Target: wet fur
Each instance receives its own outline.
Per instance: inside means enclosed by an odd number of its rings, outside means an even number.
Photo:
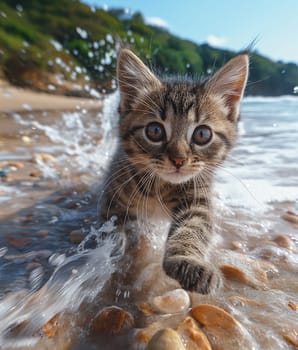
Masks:
[[[155,76],[131,51],[124,49],[119,52],[117,72],[120,98],[119,146],[111,165],[104,193],[105,198],[101,214],[103,221],[115,214],[118,218],[118,224],[123,225],[134,220],[151,222],[156,215],[161,213],[171,221],[166,244],[163,266],[166,273],[171,277],[179,281],[183,288],[205,294],[210,293],[221,285],[221,276],[208,260],[208,252],[212,245],[213,231],[212,208],[212,183],[215,170],[220,167],[235,142],[237,134],[237,122],[239,118],[239,105],[246,83],[248,71],[248,55],[240,55],[230,61],[208,81],[201,82],[185,79],[165,79]],[[158,144],[148,140],[144,131],[149,122],[159,122],[164,128],[167,138]],[[196,127],[206,125],[213,131],[211,140],[207,145],[199,146],[193,142],[192,135]],[[186,159],[179,170],[173,160],[178,155]]]

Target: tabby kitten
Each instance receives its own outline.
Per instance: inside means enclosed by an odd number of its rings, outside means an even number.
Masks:
[[[246,84],[248,73],[248,56],[244,53],[231,60],[208,80],[203,82],[177,78],[160,78],[153,73],[129,49],[121,49],[118,58],[117,75],[120,94],[119,115],[120,142],[110,169],[101,216],[105,220],[116,214],[118,218],[118,225],[123,225],[132,220],[153,220],[156,215],[162,214],[170,218],[171,222],[166,243],[163,265],[165,272],[180,283],[183,288],[205,294],[210,293],[221,285],[220,273],[208,262],[207,255],[211,244],[213,233],[211,198],[212,179],[216,168],[223,162],[235,141],[239,116],[239,106]]]

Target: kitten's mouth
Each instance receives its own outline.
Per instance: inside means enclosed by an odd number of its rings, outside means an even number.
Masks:
[[[159,177],[165,181],[174,184],[179,184],[184,183],[190,180],[195,177],[197,173],[190,171],[186,171],[182,169],[175,169],[169,171],[159,172]]]

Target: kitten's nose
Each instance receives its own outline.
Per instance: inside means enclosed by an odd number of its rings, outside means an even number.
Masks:
[[[186,159],[186,157],[182,155],[176,155],[172,157],[169,159],[173,162],[174,166],[178,169],[182,167]]]

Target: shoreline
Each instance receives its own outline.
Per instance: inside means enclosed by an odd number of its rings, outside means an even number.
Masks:
[[[60,95],[53,95],[49,94],[16,87],[3,80],[0,79],[0,113],[26,112],[35,111],[64,111],[79,110],[83,109],[92,110],[96,109],[100,110],[102,107],[102,100],[100,100],[89,98],[71,97]]]

